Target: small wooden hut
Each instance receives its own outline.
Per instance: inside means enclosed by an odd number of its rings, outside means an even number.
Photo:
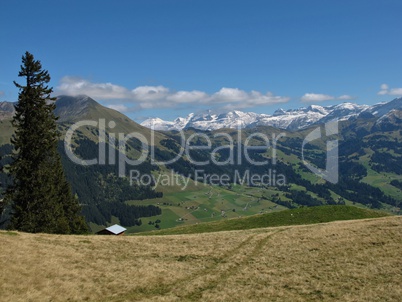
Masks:
[[[100,231],[95,234],[104,235],[115,235],[117,236],[124,235],[124,234],[126,230],[125,228],[119,225],[115,224]]]

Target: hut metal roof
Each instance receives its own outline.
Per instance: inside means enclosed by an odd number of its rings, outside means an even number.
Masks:
[[[123,227],[119,225],[115,224],[116,225],[111,226],[105,229],[112,233],[117,235],[118,234],[122,233],[122,232],[126,231],[126,228]]]

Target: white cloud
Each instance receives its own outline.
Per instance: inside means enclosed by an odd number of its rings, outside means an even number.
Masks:
[[[141,101],[155,101],[160,100],[166,98],[169,94],[169,89],[163,86],[139,86],[131,91],[132,93],[132,97],[134,100]]]
[[[274,96],[271,92],[264,94],[260,92],[256,91],[247,92],[236,88],[224,88],[219,91],[211,95],[211,97],[207,99],[207,102],[214,103],[229,103],[225,107],[229,106],[231,108],[247,108],[252,107],[258,105],[268,105],[280,103],[286,103],[291,99],[287,97],[278,96]]]
[[[0,91],[0,96],[3,96],[5,94],[4,91]]]
[[[390,88],[387,84],[383,84],[380,86],[381,90],[376,94],[381,95],[389,95],[398,96],[402,96],[402,88]]]
[[[343,101],[348,100],[352,100],[356,99],[356,98],[346,94],[336,97],[330,95],[322,94],[310,93],[306,93],[301,97],[301,101],[304,102],[320,102],[334,100],[339,100]]]
[[[329,95],[323,94],[310,93],[306,93],[301,97],[301,101],[304,102],[319,102],[333,100],[336,98],[334,97]]]
[[[341,100],[354,100],[357,98],[349,95],[342,95],[340,96],[336,99]]]
[[[244,91],[237,88],[229,88],[223,87],[217,92],[212,95],[211,98],[212,99],[217,102],[228,102],[232,101],[236,102],[244,100],[248,98],[248,94]]]
[[[74,77],[63,77],[60,85],[56,88],[56,92],[61,94],[74,95],[85,94],[93,98],[98,99],[122,99],[126,98],[130,93],[127,89],[121,86],[116,85],[109,83],[93,83],[83,79]]]
[[[172,91],[168,88],[163,86],[140,86],[130,90],[130,89],[110,83],[94,83],[84,79],[71,77],[64,77],[56,89],[56,94],[63,94],[72,95],[85,94],[95,99],[107,102],[112,102],[119,101],[117,105],[111,105],[108,107],[121,111],[144,109],[163,108],[173,108],[185,104],[201,104],[215,106],[219,104],[225,107],[239,108],[246,108],[258,105],[268,105],[288,102],[291,98],[274,95],[270,92],[264,94],[260,92],[256,91],[247,92],[237,88],[230,88],[224,87],[212,94],[197,90],[187,91]],[[131,105],[132,106],[121,105],[122,103]]]
[[[402,88],[392,88],[389,93],[391,95],[395,95],[397,96],[402,95]]]
[[[381,86],[381,90],[388,90],[389,88],[390,87],[386,84],[382,84]]]
[[[193,91],[179,91],[168,96],[166,100],[171,101],[175,103],[193,103],[193,102],[206,100],[208,98],[208,94],[204,92],[195,90]]]
[[[120,112],[125,112],[129,111],[129,108],[127,107],[123,104],[117,104],[115,105],[108,105],[107,107],[111,109],[113,109]]]

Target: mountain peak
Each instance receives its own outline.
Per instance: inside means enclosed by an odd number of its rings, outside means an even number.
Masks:
[[[99,105],[95,100],[86,95],[69,96],[65,95],[57,96],[56,104],[55,115],[59,117],[59,121],[62,122],[70,121],[78,119],[88,113],[89,109],[92,107]]]
[[[61,96],[57,96],[56,103],[56,105],[60,106],[71,105],[86,105],[91,103],[93,104],[97,104],[97,102],[88,96],[86,95],[78,95],[74,96],[66,95],[59,95]]]
[[[371,107],[371,113],[375,115],[380,117],[386,114],[393,109],[402,109],[402,98],[398,98],[386,103],[378,103]]]
[[[328,113],[326,109],[324,107],[317,105],[310,105],[310,106],[306,108],[306,111],[316,112],[324,114],[327,114]]]
[[[277,128],[289,130],[295,130],[302,129],[314,124],[325,123],[333,119],[344,120],[361,116],[367,118],[371,116],[376,117],[380,117],[395,109],[402,110],[402,97],[387,103],[382,103],[371,106],[367,105],[359,105],[354,103],[346,102],[334,105],[324,107],[319,105],[313,105],[296,109],[285,110],[281,108],[276,110],[273,115],[261,114],[236,110],[231,111],[217,115],[210,110],[202,112],[198,114],[191,114],[184,118],[176,118],[173,122],[158,120],[158,125],[154,128],[157,130],[184,129],[190,127],[203,130],[214,130],[224,128],[235,128],[240,127],[271,126]],[[142,126],[149,127],[143,121]]]
[[[274,111],[276,112],[273,113],[273,117],[274,116],[286,115],[288,113],[282,108],[280,108]]]

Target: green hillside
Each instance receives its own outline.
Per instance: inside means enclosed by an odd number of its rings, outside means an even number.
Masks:
[[[265,214],[249,216],[249,217],[236,218],[213,222],[196,224],[195,225],[179,227],[145,233],[141,233],[141,235],[164,235],[187,234],[192,234],[223,231],[243,230],[259,228],[272,227],[290,225],[297,225],[312,224],[342,220],[348,220],[372,218],[384,217],[389,215],[383,212],[364,209],[351,206],[318,206],[316,207],[306,207]]]
[[[105,107],[86,96],[70,97],[63,96],[58,99],[57,113],[60,117],[59,128],[62,134],[59,148],[68,180],[83,207],[83,212],[93,231],[115,223],[125,226],[130,233],[134,233],[214,221],[225,221],[229,218],[236,218],[259,214],[267,214],[293,208],[329,205],[351,205],[365,209],[378,209],[394,214],[401,214],[402,165],[402,125],[398,119],[392,119],[386,124],[379,125],[376,118],[360,118],[339,123],[339,133],[336,137],[339,141],[339,182],[333,185],[310,171],[302,160],[303,139],[316,127],[292,132],[264,126],[242,129],[240,133],[233,129],[222,129],[214,131],[203,131],[192,129],[184,131],[185,138],[195,137],[188,145],[203,145],[206,136],[211,142],[211,149],[193,149],[187,154],[183,154],[170,164],[158,165],[152,164],[150,153],[142,165],[126,165],[126,178],[118,177],[120,152],[117,145],[105,147],[106,163],[101,165],[82,166],[74,163],[66,155],[62,139],[69,127],[78,121],[88,120],[98,122],[103,119],[107,136],[113,133],[118,139],[118,134],[138,133],[144,136],[154,147],[155,160],[164,162],[176,157],[183,147],[180,132],[154,132],[155,141],[151,143],[151,130],[141,126],[119,112]],[[72,141],[72,148],[75,155],[83,159],[90,159],[99,157],[99,131],[96,127],[84,125],[75,130]],[[310,142],[304,146],[304,159],[316,167],[325,168],[326,160],[326,139]],[[0,123],[0,166],[10,163],[11,145],[5,145],[13,131],[9,121],[3,119]],[[256,133],[270,139],[271,147],[264,150],[249,150],[247,156],[256,162],[267,161],[264,165],[250,165],[244,151],[247,138],[252,137],[246,144],[253,146],[263,146],[264,142]],[[136,139],[129,139],[126,144],[126,153],[129,159],[137,159],[143,150],[140,142]],[[130,184],[129,173],[132,169],[141,175],[152,176],[152,181],[147,185]],[[248,182],[252,176],[271,175],[268,179],[279,179],[282,175],[283,183]],[[156,182],[159,176],[174,175],[182,179],[180,183],[164,185]],[[225,177],[227,183],[211,183],[210,179],[195,181],[197,170],[204,176]],[[0,195],[9,181],[4,173],[0,173]],[[231,157],[235,159],[229,164],[217,165],[212,162],[213,157],[222,162]],[[190,156],[193,161],[208,161],[209,163],[200,167],[191,161]],[[234,141],[232,150],[228,145],[228,139]],[[114,164],[109,163],[112,154],[116,160]],[[273,148],[274,137],[280,137]],[[7,217],[2,217],[1,222],[6,221]]]
[[[59,149],[67,178],[72,186],[73,192],[77,195],[82,206],[82,212],[90,226],[104,226],[110,224],[116,216],[119,223],[128,226],[140,224],[139,218],[160,214],[160,208],[152,205],[142,206],[128,206],[124,201],[134,199],[155,198],[160,197],[161,193],[156,192],[149,186],[131,186],[127,179],[118,177],[118,165],[108,164],[113,151],[117,162],[120,158],[120,153],[118,149],[118,144],[111,148],[106,147],[106,164],[85,166],[75,164],[67,157],[63,141],[66,133],[73,124],[77,122],[89,121],[98,123],[97,127],[82,125],[74,131],[71,143],[72,151],[78,158],[85,159],[99,158],[100,122],[104,123],[107,138],[111,132],[118,138],[120,133],[126,135],[134,133],[145,137],[150,145],[155,144],[162,148],[159,142],[166,137],[161,133],[155,132],[151,141],[151,130],[141,126],[122,114],[112,109],[106,108],[87,96],[70,97],[65,95],[57,98],[55,114],[59,117],[58,128],[61,134],[59,145]],[[9,119],[2,119],[0,123],[0,167],[5,166],[10,163],[12,146],[9,144],[13,129]],[[141,146],[136,139],[129,139],[127,143],[126,154],[129,159],[137,159],[141,153]],[[143,173],[149,174],[158,167],[150,166],[149,157],[145,163],[136,167]],[[0,172],[0,200],[9,180],[5,173]],[[9,217],[7,208],[0,220],[0,228],[4,228]]]

